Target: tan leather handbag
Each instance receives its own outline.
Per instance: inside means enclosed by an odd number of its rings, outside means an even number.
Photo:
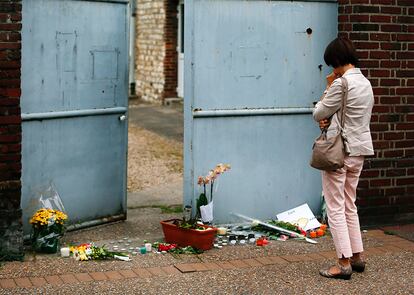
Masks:
[[[343,77],[341,77],[343,94],[341,112],[340,130],[339,130],[338,134],[328,139],[327,136],[327,128],[324,129],[319,137],[314,141],[312,155],[310,163],[312,167],[320,170],[333,171],[342,168],[344,165],[345,149],[344,142],[342,134],[342,130],[344,126],[347,100],[348,94],[348,85],[347,80]]]

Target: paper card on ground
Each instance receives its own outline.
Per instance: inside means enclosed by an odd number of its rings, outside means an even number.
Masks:
[[[209,205],[201,206],[200,207],[201,217],[203,222],[212,222],[213,220],[213,201],[208,204]]]
[[[306,231],[320,227],[321,225],[316,218],[307,204],[302,205],[297,207],[286,211],[276,215],[278,220],[295,224],[299,226]]]

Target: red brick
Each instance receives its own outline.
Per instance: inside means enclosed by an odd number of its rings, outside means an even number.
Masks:
[[[54,275],[50,276],[46,276],[45,279],[47,282],[48,283],[52,285],[59,285],[64,283],[64,281],[57,275]]]
[[[108,277],[104,274],[106,273],[100,272],[92,272],[88,274],[93,278],[94,281],[101,281],[108,280]]]
[[[370,70],[370,77],[389,77],[390,75],[390,70]]]
[[[414,59],[414,52],[410,51],[405,51],[407,52],[401,51],[403,52],[397,52],[397,56],[396,54],[397,59]]]
[[[129,269],[125,270],[119,270],[119,272],[123,277],[128,278],[133,278],[137,277],[137,274],[131,270],[127,270]]]
[[[74,275],[76,279],[80,282],[86,282],[93,281],[93,278],[87,273],[75,273]]]
[[[269,256],[268,258],[272,260],[274,264],[287,264],[288,262],[288,261],[279,256]]]
[[[388,60],[386,61],[381,61],[380,65],[381,67],[390,68],[399,68],[401,64],[401,62],[400,61]]]
[[[398,247],[403,250],[410,251],[414,251],[414,243],[406,243],[404,244],[399,244]]]
[[[360,67],[363,68],[379,68],[379,60],[360,60]]]
[[[405,88],[397,88],[396,90],[396,94],[399,95],[414,95],[414,87],[407,87]]]
[[[401,178],[396,180],[396,183],[398,186],[403,185],[414,185],[414,177],[411,177],[407,178]]]
[[[370,58],[375,59],[389,59],[390,57],[390,52],[388,51],[370,51]]]
[[[12,279],[0,279],[0,287],[5,289],[14,288],[17,286],[14,280]]]
[[[145,269],[143,268],[136,268],[132,270],[134,271],[133,272],[137,274],[140,278],[148,278],[153,276],[154,275]]]
[[[377,42],[354,42],[355,47],[358,49],[379,49],[379,43]]]
[[[371,22],[380,23],[390,23],[392,21],[392,17],[387,15],[370,15],[370,20]]]
[[[227,261],[219,261],[215,263],[221,268],[225,270],[231,269],[235,269],[236,267],[236,266]]]
[[[47,283],[45,279],[46,278],[40,277],[31,277],[29,278],[34,287],[40,287],[46,284]]]
[[[205,267],[209,270],[219,270],[221,269],[219,265],[217,263],[211,262],[205,262],[203,263]]]
[[[393,252],[391,253],[397,252],[401,252],[401,249],[397,247],[390,245],[386,245],[388,246],[384,246],[378,247],[382,250],[386,252]]]
[[[367,256],[375,256],[385,253],[376,249],[368,248],[369,249],[365,249],[364,254]]]
[[[398,5],[405,6],[414,6],[414,2],[411,0],[399,0],[397,1]]]
[[[304,261],[304,257],[301,256],[303,255],[284,255],[279,257],[289,262],[297,262]]]
[[[414,37],[413,34],[398,34],[397,37],[397,41],[414,41]]]
[[[382,33],[370,33],[369,36],[370,36],[370,40],[381,41],[390,41],[391,37],[390,39],[390,34]]]
[[[308,253],[305,255],[311,258],[311,260],[319,260],[326,259],[325,257],[317,253]]]
[[[33,286],[30,280],[28,279],[30,278],[25,277],[23,278],[16,278],[14,279],[17,286],[23,288],[29,288],[33,287]]]
[[[381,13],[388,14],[401,14],[401,8],[397,7],[393,7],[383,6],[381,8]]]
[[[324,257],[329,259],[334,258],[338,257],[337,256],[336,252],[334,251],[325,251],[321,252],[318,252],[318,254]]]
[[[252,259],[243,259],[242,261],[247,264],[251,267],[255,267],[262,266],[264,265],[261,263],[256,259],[250,258]]]
[[[355,32],[351,32],[350,35],[350,39],[353,40],[369,40],[369,34],[367,33]]]
[[[0,117],[0,124],[20,124],[21,122],[21,117],[19,116],[2,116],[4,117]]]
[[[264,265],[272,265],[276,263],[270,258],[268,257],[258,257],[254,259],[258,260],[257,261]]]
[[[381,31],[386,32],[401,32],[402,30],[402,26],[397,24],[382,24],[381,27]]]
[[[396,71],[396,76],[399,77],[414,77],[414,70],[400,70]]]
[[[209,269],[203,264],[205,263],[194,263],[193,265],[196,271],[198,272],[203,271],[208,271]]]
[[[125,278],[117,271],[106,271],[105,274],[108,278],[110,280],[119,280]]]
[[[234,260],[228,261],[237,268],[245,268],[249,267],[249,265],[241,260],[240,259]]]
[[[182,273],[176,268],[172,266],[164,266],[166,267],[161,267],[162,270],[168,275],[177,275]]]
[[[188,264],[178,264],[174,265],[175,267],[183,273],[191,272],[195,272],[196,270],[194,266],[194,264],[190,263],[186,263]]]
[[[401,84],[401,80],[399,79],[381,79],[380,85],[383,86],[400,86]]]
[[[349,17],[350,21],[353,22],[369,22],[369,15],[357,14],[351,14]]]

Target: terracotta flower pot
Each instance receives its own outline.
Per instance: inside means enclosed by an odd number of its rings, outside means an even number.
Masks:
[[[202,250],[208,250],[212,248],[217,231],[217,228],[205,225],[201,225],[207,230],[184,229],[177,226],[172,222],[179,220],[177,219],[171,219],[169,220],[161,221],[162,228],[164,233],[165,242],[177,244],[182,247],[189,246]]]

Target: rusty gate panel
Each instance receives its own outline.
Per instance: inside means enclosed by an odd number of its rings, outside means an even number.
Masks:
[[[22,59],[22,95],[21,102],[23,126],[22,153],[22,203],[25,233],[29,231],[28,219],[30,213],[29,209],[39,188],[52,182],[56,187],[68,212],[71,224],[78,226],[97,223],[107,220],[126,218],[126,177],[127,129],[128,59],[129,26],[128,19],[129,4],[127,0],[95,1],[51,0],[23,0]]]
[[[198,195],[197,178],[220,162],[232,164],[232,170],[220,182],[220,188],[215,194],[215,222],[229,222],[231,211],[262,218],[275,217],[276,213],[306,203],[318,213],[321,190],[320,174],[308,166],[312,141],[318,134],[318,129],[311,116],[312,102],[318,99],[325,87],[325,78],[329,70],[324,64],[323,55],[326,46],[337,35],[337,1],[283,1],[189,0],[185,2],[185,180],[185,204],[195,204],[195,199]]]

